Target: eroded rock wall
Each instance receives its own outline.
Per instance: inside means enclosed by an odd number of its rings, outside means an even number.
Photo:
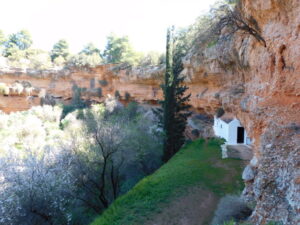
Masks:
[[[221,105],[226,111],[234,114],[245,127],[254,144],[254,158],[249,166],[255,176],[246,181],[246,186],[244,193],[248,200],[254,200],[257,204],[251,219],[254,224],[263,224],[269,221],[280,221],[284,224],[300,224],[300,4],[299,0],[242,0],[241,5],[242,14],[256,23],[260,29],[260,33],[266,42],[266,47],[249,34],[239,31],[229,38],[225,39],[220,38],[216,45],[211,47],[196,46],[185,60],[185,73],[190,79],[192,84],[194,80],[200,81],[194,89],[198,90],[199,104],[205,111],[213,113],[214,106]]]
[[[17,72],[13,70],[8,72],[3,71],[0,75],[0,110],[7,112],[26,110],[33,106],[38,105],[45,101],[52,103],[69,103],[73,97],[75,89],[81,88],[81,98],[93,102],[103,102],[105,97],[109,94],[112,95],[120,95],[120,100],[125,101],[129,99],[133,99],[140,102],[145,102],[156,103],[162,96],[160,86],[163,69],[157,68],[149,69],[145,71],[141,70],[130,70],[121,69],[114,65],[105,65],[90,69],[77,69],[62,71],[56,71],[29,73],[26,71]],[[28,92],[29,89],[33,91]]]

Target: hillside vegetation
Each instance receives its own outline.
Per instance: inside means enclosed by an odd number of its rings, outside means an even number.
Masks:
[[[238,193],[242,190],[243,184],[240,175],[242,170],[243,164],[242,160],[232,159],[221,159],[220,146],[222,141],[218,139],[211,139],[206,143],[202,138],[184,146],[172,159],[153,174],[143,179],[131,190],[126,194],[119,198],[101,215],[90,225],[111,225],[154,224],[153,221],[163,215],[168,208],[183,197],[189,194],[190,190],[202,189],[202,194],[211,193],[216,200],[227,194]],[[212,216],[217,203],[213,203],[208,216],[207,214],[204,222],[208,223]],[[168,221],[169,224],[176,224],[176,221]],[[181,201],[188,207],[189,202]],[[160,224],[167,224],[167,223],[160,221]],[[199,203],[199,210],[201,207],[201,203]],[[206,213],[199,211],[199,214]]]
[[[111,99],[104,104],[93,105],[89,108],[78,109],[66,115],[61,106],[45,106],[34,107],[27,111],[8,114],[0,113],[0,225],[7,225],[57,225],[68,224],[87,225],[121,194],[125,193],[135,185],[141,178],[152,173],[161,165],[161,135],[156,135],[157,131],[152,112],[135,103],[131,103],[124,107],[115,100]]]

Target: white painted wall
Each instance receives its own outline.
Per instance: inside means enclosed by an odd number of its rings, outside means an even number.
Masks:
[[[222,120],[218,118],[215,117],[214,120],[214,124],[213,129],[216,136],[223,138],[226,140],[228,140],[229,134],[228,135],[229,129],[229,124],[228,124]]]
[[[234,145],[238,144],[237,141],[237,128],[242,126],[238,120],[236,118],[234,119],[229,123],[227,123],[220,119],[215,117],[214,120],[214,124],[213,129],[216,136],[223,138],[226,140],[226,144],[230,145]],[[247,133],[245,129],[244,138],[244,143],[242,144],[251,144],[251,140],[247,135]]]
[[[240,127],[241,127],[241,125],[239,121],[240,120],[234,119],[229,123],[229,128],[228,133],[229,133],[227,142],[229,143],[227,144],[233,145],[238,144],[237,141],[237,128]]]

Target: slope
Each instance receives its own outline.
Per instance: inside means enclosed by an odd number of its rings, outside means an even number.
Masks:
[[[244,162],[236,159],[221,159],[220,145],[222,141],[218,139],[213,139],[206,141],[199,139],[184,146],[172,159],[153,174],[143,179],[131,190],[126,194],[120,197],[101,215],[90,225],[135,225],[147,224],[151,225],[174,224],[195,224],[194,220],[201,221],[201,224],[205,224],[210,220],[219,198],[228,193],[236,193],[241,191],[244,186],[240,177]],[[193,209],[197,211],[191,213],[191,218],[185,218],[180,222],[176,216],[179,212],[189,215],[188,213],[184,213],[184,209]],[[171,220],[166,220],[163,218],[170,218]]]

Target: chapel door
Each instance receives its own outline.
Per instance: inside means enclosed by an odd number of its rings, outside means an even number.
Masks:
[[[244,143],[244,127],[237,127],[237,143]]]

